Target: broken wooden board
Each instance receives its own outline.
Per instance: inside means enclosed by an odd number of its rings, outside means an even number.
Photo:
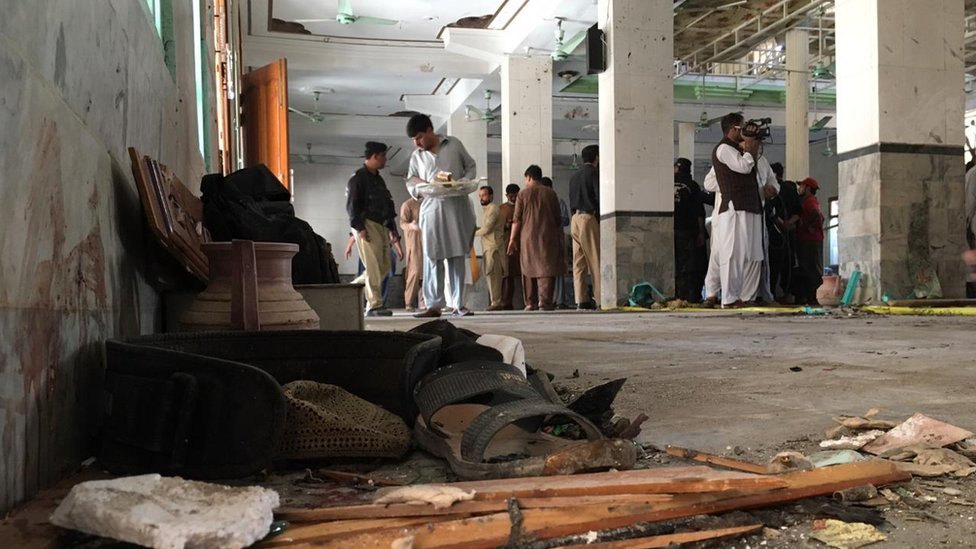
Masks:
[[[942,447],[965,439],[973,436],[972,432],[926,416],[917,412],[909,419],[863,447],[862,450],[875,455],[880,455],[892,450],[909,446],[922,445],[934,448]]]
[[[440,516],[404,518],[336,521],[310,524],[291,525],[281,534],[253,546],[260,548],[285,547],[304,542],[321,541],[375,531],[461,519],[466,515],[452,514]]]
[[[507,501],[503,499],[494,500],[458,502],[447,508],[437,509],[432,505],[415,504],[367,505],[328,507],[313,509],[284,509],[276,512],[276,519],[297,523],[333,520],[368,519],[408,517],[420,517],[459,514],[479,515],[505,511],[508,507]],[[530,509],[576,507],[583,505],[610,505],[614,503],[643,504],[653,504],[671,501],[674,496],[667,494],[616,494],[610,495],[540,498],[517,498],[519,509]]]
[[[899,472],[892,463],[881,460],[865,462],[777,476],[787,483],[788,488],[744,495],[737,492],[680,495],[668,502],[657,504],[591,505],[551,509],[527,509],[518,513],[521,524],[516,533],[523,537],[530,536],[535,539],[552,539],[591,531],[626,527],[639,522],[653,522],[682,518],[702,514],[714,514],[743,509],[759,508],[822,495],[864,484],[883,485],[910,479],[911,475]],[[512,536],[512,514],[496,513],[467,519],[373,532],[333,540],[294,545],[301,548],[322,547],[358,549],[363,548],[387,548],[399,538],[413,537],[414,547],[429,549],[487,549],[507,544]]]
[[[761,475],[765,475],[769,472],[766,466],[697,451],[671,446],[667,446],[665,452],[669,455],[719,466],[730,469]]]
[[[541,477],[533,477],[452,483],[448,486],[476,492],[475,500],[504,500],[510,497],[524,498],[584,496],[622,494],[666,494],[705,493],[730,490],[767,490],[786,486],[783,480],[772,476],[759,476],[742,472],[720,471],[704,466],[664,467],[624,471]],[[385,493],[382,488],[378,494]]]
[[[762,524],[701,531],[676,533],[667,535],[652,536],[616,541],[589,543],[584,546],[588,549],[649,549],[669,547],[676,545],[730,537],[752,533],[762,530]],[[555,548],[559,549],[570,549],[574,547],[581,548],[580,544]]]

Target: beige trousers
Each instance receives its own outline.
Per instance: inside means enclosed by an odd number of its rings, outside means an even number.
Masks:
[[[483,248],[484,267],[484,271],[488,286],[491,306],[501,307],[503,303],[502,288],[502,283],[506,269],[505,268],[508,258],[500,248]]]
[[[369,310],[382,308],[383,302],[381,288],[382,280],[391,269],[389,235],[388,229],[373,221],[365,219],[365,227],[369,242],[362,238],[359,233],[353,229],[358,252],[365,269],[365,293]]]
[[[588,303],[591,296],[587,295],[585,280],[585,275],[587,271],[592,275],[593,298],[599,301],[600,291],[600,231],[598,219],[594,214],[577,213],[572,216],[571,225],[571,232],[573,243],[573,275],[576,304],[583,304]]]

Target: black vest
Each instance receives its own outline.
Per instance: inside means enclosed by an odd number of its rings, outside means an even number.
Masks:
[[[763,214],[762,203],[758,188],[757,171],[755,165],[749,174],[738,173],[719,161],[717,154],[718,147],[724,144],[728,145],[738,150],[737,144],[726,136],[712,151],[712,163],[723,200],[717,212],[722,213],[728,210],[728,204],[731,200],[735,205],[735,210],[758,214]]]

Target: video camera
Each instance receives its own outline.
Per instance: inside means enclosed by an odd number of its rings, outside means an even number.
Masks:
[[[757,139],[761,141],[765,141],[769,139],[771,135],[771,129],[769,125],[771,122],[771,118],[765,117],[767,118],[753,119],[748,120],[743,126],[741,133],[743,136]]]

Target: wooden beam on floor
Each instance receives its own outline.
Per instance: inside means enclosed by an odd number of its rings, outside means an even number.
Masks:
[[[765,475],[769,473],[768,469],[765,465],[761,465],[716,455],[706,453],[672,446],[667,446],[665,451],[668,455],[710,464],[738,471],[748,472],[754,474]]]
[[[736,493],[688,494],[677,496],[670,502],[654,504],[592,505],[566,508],[517,510],[517,515],[508,512],[424,525],[373,532],[337,539],[293,546],[303,548],[322,547],[350,549],[373,548],[387,548],[400,538],[413,538],[414,547],[428,549],[488,549],[510,543],[514,535],[536,539],[557,538],[594,530],[621,528],[640,522],[654,522],[682,518],[702,514],[714,514],[743,509],[759,508],[832,493],[839,490],[867,484],[882,485],[908,480],[912,475],[899,472],[892,463],[880,459],[776,476],[787,482],[787,488],[743,495]]]
[[[562,546],[554,549],[570,549],[574,548],[599,549],[650,549],[670,547],[676,545],[690,543],[735,536],[756,532],[763,528],[762,524],[752,525],[719,529],[654,536],[615,541],[603,542],[581,545]]]

